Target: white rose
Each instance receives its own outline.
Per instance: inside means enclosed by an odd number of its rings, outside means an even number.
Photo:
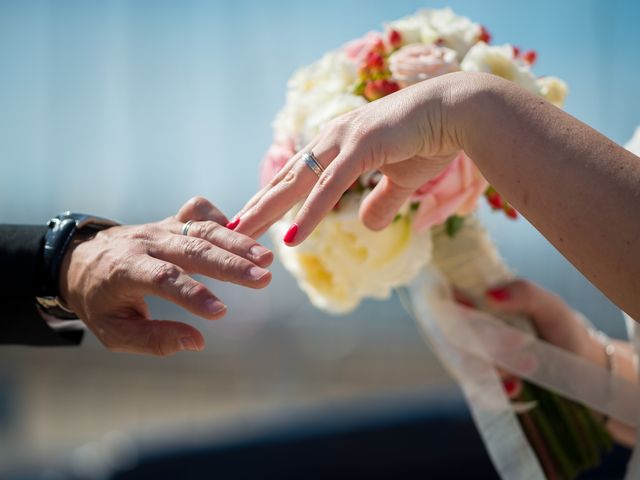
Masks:
[[[636,129],[632,137],[625,146],[626,149],[630,151],[636,155],[640,156],[640,126],[636,128]]]
[[[540,94],[547,100],[558,107],[562,107],[564,105],[564,101],[568,92],[567,84],[559,78],[548,76],[537,78],[537,83],[539,88]]]
[[[302,145],[307,143],[331,120],[366,103],[365,99],[350,93],[357,80],[357,66],[345,56],[343,52],[335,51],[325,55],[317,62],[296,72],[289,81],[288,86],[287,100],[283,109],[277,115],[273,125],[275,137],[282,139],[295,139],[296,143]]]
[[[329,121],[343,114],[353,110],[368,103],[363,97],[348,93],[338,93],[319,91],[314,91],[309,93],[303,94],[289,100],[282,111],[278,113],[273,125],[276,138],[293,138],[299,147],[306,145],[320,132]]]
[[[288,87],[289,91],[298,92],[310,92],[318,89],[322,91],[340,93],[348,92],[358,79],[358,66],[352,61],[348,59],[343,51],[334,51],[326,54],[316,62],[295,72],[288,82]]]
[[[477,42],[481,32],[481,26],[466,17],[456,15],[449,7],[442,9],[428,9],[422,10],[413,15],[402,18],[387,25],[388,30],[395,29],[401,33],[404,43],[422,43],[431,44],[440,39],[446,47],[456,50],[459,59],[463,57],[472,46]]]
[[[282,244],[281,239],[293,219],[293,211],[274,226],[273,230],[279,255],[284,265],[297,279],[301,287],[316,307],[332,313],[345,313],[354,309],[365,298],[385,299],[390,296],[392,289],[409,283],[431,259],[431,236],[428,230],[421,233],[414,231],[410,218],[405,214],[383,231],[375,232],[366,228],[359,220],[358,210],[362,194],[351,194],[344,197],[339,211],[330,213],[320,224],[309,238],[299,246],[291,248]]]
[[[531,71],[529,65],[524,61],[515,58],[512,45],[494,46],[490,46],[483,42],[479,42],[471,48],[461,63],[461,69],[464,71],[488,72],[514,82],[524,88],[536,94],[540,94],[540,89],[535,77]]]

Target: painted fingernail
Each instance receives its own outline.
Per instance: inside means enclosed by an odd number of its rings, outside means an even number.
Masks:
[[[213,299],[209,299],[205,301],[205,309],[211,314],[215,314],[223,311],[228,307],[218,300]]]
[[[265,269],[259,267],[255,267],[255,266],[250,268],[249,273],[250,278],[254,280],[259,280],[269,273],[269,271]]]
[[[519,396],[522,391],[522,380],[518,378],[514,377],[509,377],[502,380],[503,386],[507,395],[511,400]]]
[[[298,225],[294,223],[290,227],[286,233],[284,237],[284,242],[288,244],[293,242],[294,241],[298,231]]]
[[[250,256],[257,259],[262,257],[271,252],[268,249],[259,245],[254,245],[254,246],[250,248],[249,252]]]
[[[192,337],[183,337],[178,340],[179,345],[179,348],[184,351],[184,350],[196,352],[200,351],[195,341]]]
[[[487,291],[487,295],[494,300],[498,302],[502,302],[511,299],[511,294],[507,288],[494,288],[496,289],[491,289]]]
[[[236,218],[236,219],[231,221],[227,223],[226,228],[230,229],[231,230],[235,230],[239,224],[240,222],[240,218]]]

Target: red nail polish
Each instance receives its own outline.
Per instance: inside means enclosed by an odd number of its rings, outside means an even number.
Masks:
[[[513,399],[520,395],[522,391],[522,381],[518,378],[513,377],[509,377],[502,380],[503,386],[507,395],[511,399]]]
[[[500,302],[508,300],[511,298],[511,294],[507,288],[494,288],[496,289],[491,289],[487,291],[487,295],[491,297],[494,300]]]
[[[238,226],[240,222],[240,218],[238,218],[234,220],[227,223],[226,228],[233,230]]]
[[[286,233],[284,237],[284,242],[288,244],[293,242],[294,241],[298,231],[298,225],[294,223],[290,227]]]

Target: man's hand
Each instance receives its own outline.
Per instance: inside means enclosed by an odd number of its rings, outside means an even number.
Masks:
[[[205,285],[192,278],[190,274],[198,274],[252,288],[263,288],[271,281],[271,273],[265,269],[273,260],[273,254],[250,238],[226,228],[227,218],[205,198],[195,197],[186,203],[176,215],[159,222],[135,226],[117,226],[100,232],[94,237],[69,248],[62,265],[60,283],[61,296],[70,308],[77,314],[109,350],[166,356],[183,350],[202,351],[205,343],[202,334],[192,326],[180,322],[151,319],[144,299],[144,295],[154,295],[167,299],[204,318],[214,320],[226,315],[226,307]],[[186,236],[181,234],[182,226],[189,220],[193,221]]]

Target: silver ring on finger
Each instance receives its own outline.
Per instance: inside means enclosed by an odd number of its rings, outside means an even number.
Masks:
[[[308,151],[303,154],[301,160],[319,177],[321,176],[324,170],[322,166],[318,161],[312,151]]]
[[[183,224],[181,231],[181,234],[185,236],[188,236],[188,232],[193,222],[193,220],[190,220]]]

